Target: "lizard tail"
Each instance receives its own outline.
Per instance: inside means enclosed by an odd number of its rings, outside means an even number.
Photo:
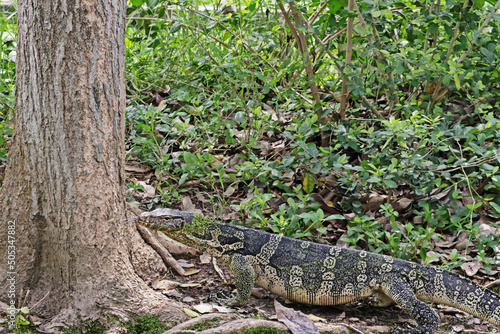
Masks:
[[[430,285],[434,291],[428,298],[423,297],[433,302],[441,303],[459,309],[496,325],[500,325],[500,295],[472,281],[467,278],[450,272],[437,270],[433,280]]]

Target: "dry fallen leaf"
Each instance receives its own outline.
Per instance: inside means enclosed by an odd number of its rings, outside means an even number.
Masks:
[[[225,306],[217,305],[213,305],[214,308],[220,313],[228,313],[235,312],[235,309],[229,308]]]
[[[152,198],[156,196],[156,189],[144,181],[138,181],[137,183],[143,186],[143,197],[146,198]]]
[[[182,200],[182,204],[181,206],[183,211],[194,212],[195,208],[195,206],[192,202],[191,198],[188,196],[183,196]]]
[[[159,110],[159,111],[163,109],[167,103],[167,100],[162,100],[158,105],[157,110]]]
[[[196,305],[192,307],[193,309],[202,314],[213,312],[214,308],[212,304],[205,303],[201,303],[203,304]]]
[[[193,317],[194,318],[199,316],[199,314],[187,308],[183,308],[184,313],[190,317]]]
[[[173,290],[167,290],[163,291],[163,294],[170,297],[180,298],[184,295],[180,293],[180,292],[175,289],[171,289]]]
[[[333,207],[334,203],[331,201],[325,201],[325,200],[320,194],[316,193],[312,193],[310,194],[309,194],[315,201],[318,205],[319,204],[322,210],[329,213],[336,214],[339,212]]]
[[[456,326],[452,326],[452,328],[454,333],[460,333],[464,331],[465,329],[464,325],[454,325]]]
[[[181,283],[169,280],[156,280],[152,282],[152,288],[158,290],[170,290],[175,288],[181,284]]]
[[[193,268],[189,268],[185,270],[184,275],[185,276],[189,276],[194,275],[199,273],[201,271],[198,269]]]
[[[362,205],[362,210],[366,212],[367,211],[377,211],[379,210],[381,205],[385,203],[387,200],[387,196],[378,194],[379,193],[370,193],[367,201],[363,204]]]
[[[486,223],[483,223],[479,225],[480,232],[477,234],[486,236],[491,235],[496,235],[500,234],[500,229],[496,228],[491,225]]]
[[[140,173],[146,173],[152,169],[150,168],[145,168],[138,166],[126,165],[125,167],[125,171]]]
[[[0,301],[0,311],[4,312],[2,313],[7,313],[7,309],[9,308],[9,305],[4,303]]]
[[[448,190],[441,192],[437,194],[433,194],[433,195],[429,197],[431,198],[438,199],[441,199],[448,195],[450,191]]]
[[[313,321],[312,321],[303,313],[299,311],[296,311],[290,308],[285,307],[275,300],[274,303],[277,316],[279,321],[283,323],[293,334],[318,334],[320,333]]]
[[[307,315],[307,317],[312,321],[317,322],[321,321],[322,322],[326,322],[328,321],[324,318],[319,317],[312,314]]]
[[[37,326],[42,324],[43,323],[43,319],[40,318],[32,315],[28,315],[27,317],[29,321],[30,322],[34,325]]]
[[[395,210],[402,210],[406,209],[412,202],[412,200],[408,198],[401,198],[396,202],[397,204],[395,206]],[[397,206],[397,209],[396,208]]]
[[[200,260],[201,264],[206,264],[210,263],[211,257],[212,256],[206,253],[202,253],[204,254],[200,255]]]
[[[472,276],[476,274],[483,266],[483,263],[479,261],[469,261],[471,262],[467,262],[461,265],[461,269],[465,272],[467,276]]]
[[[238,188],[238,184],[234,184],[236,185],[233,185],[227,188],[224,193],[224,196],[229,197],[233,195],[234,193]]]
[[[183,268],[190,268],[194,267],[194,264],[190,263],[190,262],[183,259],[179,259],[178,261],[177,259],[177,263]]]
[[[182,300],[182,302],[187,303],[191,303],[197,300],[197,299],[194,298],[190,296],[186,296],[188,297],[184,297]]]
[[[202,283],[182,283],[184,284],[180,284],[179,287],[186,288],[195,288],[203,286],[200,284]]]

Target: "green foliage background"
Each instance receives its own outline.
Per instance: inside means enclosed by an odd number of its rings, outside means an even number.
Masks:
[[[259,0],[235,1],[224,4],[199,1],[130,0],[127,9],[126,51],[127,119],[127,164],[141,167],[145,172],[129,171],[129,200],[150,209],[156,206],[177,206],[183,197],[233,223],[244,223],[290,236],[319,238],[423,262],[438,260],[452,268],[470,260],[481,261],[488,272],[499,263],[499,233],[486,233],[484,227],[498,228],[500,213],[500,150],[499,1],[357,1],[357,10],[347,11],[347,1],[274,2]],[[1,55],[0,86],[0,161],[6,163],[14,106],[15,14],[0,14]],[[352,62],[346,62],[346,27],[349,16],[354,19]],[[350,95],[345,119],[340,116],[337,98],[345,81]],[[294,29],[285,23],[282,7],[288,12],[294,6],[304,19],[295,21]],[[299,53],[292,29],[305,35],[308,52]],[[442,247],[443,242],[456,243],[466,237],[466,250]],[[311,80],[319,87],[321,102],[316,102],[310,94]],[[306,75],[304,59],[310,59],[314,73],[312,79]],[[444,93],[435,96],[432,88],[438,82]],[[154,196],[144,197],[145,186],[153,187]],[[321,135],[328,136],[328,146],[321,146]]]

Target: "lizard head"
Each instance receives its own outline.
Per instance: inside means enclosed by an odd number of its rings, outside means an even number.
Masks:
[[[214,239],[213,232],[212,233],[214,225],[212,220],[193,213],[169,209],[158,209],[151,212],[143,212],[139,218],[132,218],[131,221],[134,221],[150,229],[161,231],[176,240],[188,245],[196,244],[201,245]]]
[[[166,232],[181,229],[185,223],[185,221],[182,217],[178,216],[164,215],[166,216],[146,216],[138,218],[132,219],[141,225],[153,230],[164,231]]]
[[[168,232],[180,229],[185,225],[183,224],[189,223],[193,220],[194,216],[192,213],[181,211],[169,209],[158,209],[151,212],[143,212],[139,218],[132,218],[128,220],[134,221],[150,229]]]

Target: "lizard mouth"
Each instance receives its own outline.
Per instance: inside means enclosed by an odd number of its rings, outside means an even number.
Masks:
[[[183,216],[170,215],[166,216],[146,216],[145,218],[147,222],[153,222],[153,223],[162,225],[163,227],[170,228],[180,228],[184,226],[185,222],[185,220]]]
[[[183,216],[171,215],[162,216],[144,215],[146,216],[130,218],[125,219],[126,222],[135,222],[146,227],[156,230],[163,230],[176,229],[180,228],[184,225],[185,221]]]

